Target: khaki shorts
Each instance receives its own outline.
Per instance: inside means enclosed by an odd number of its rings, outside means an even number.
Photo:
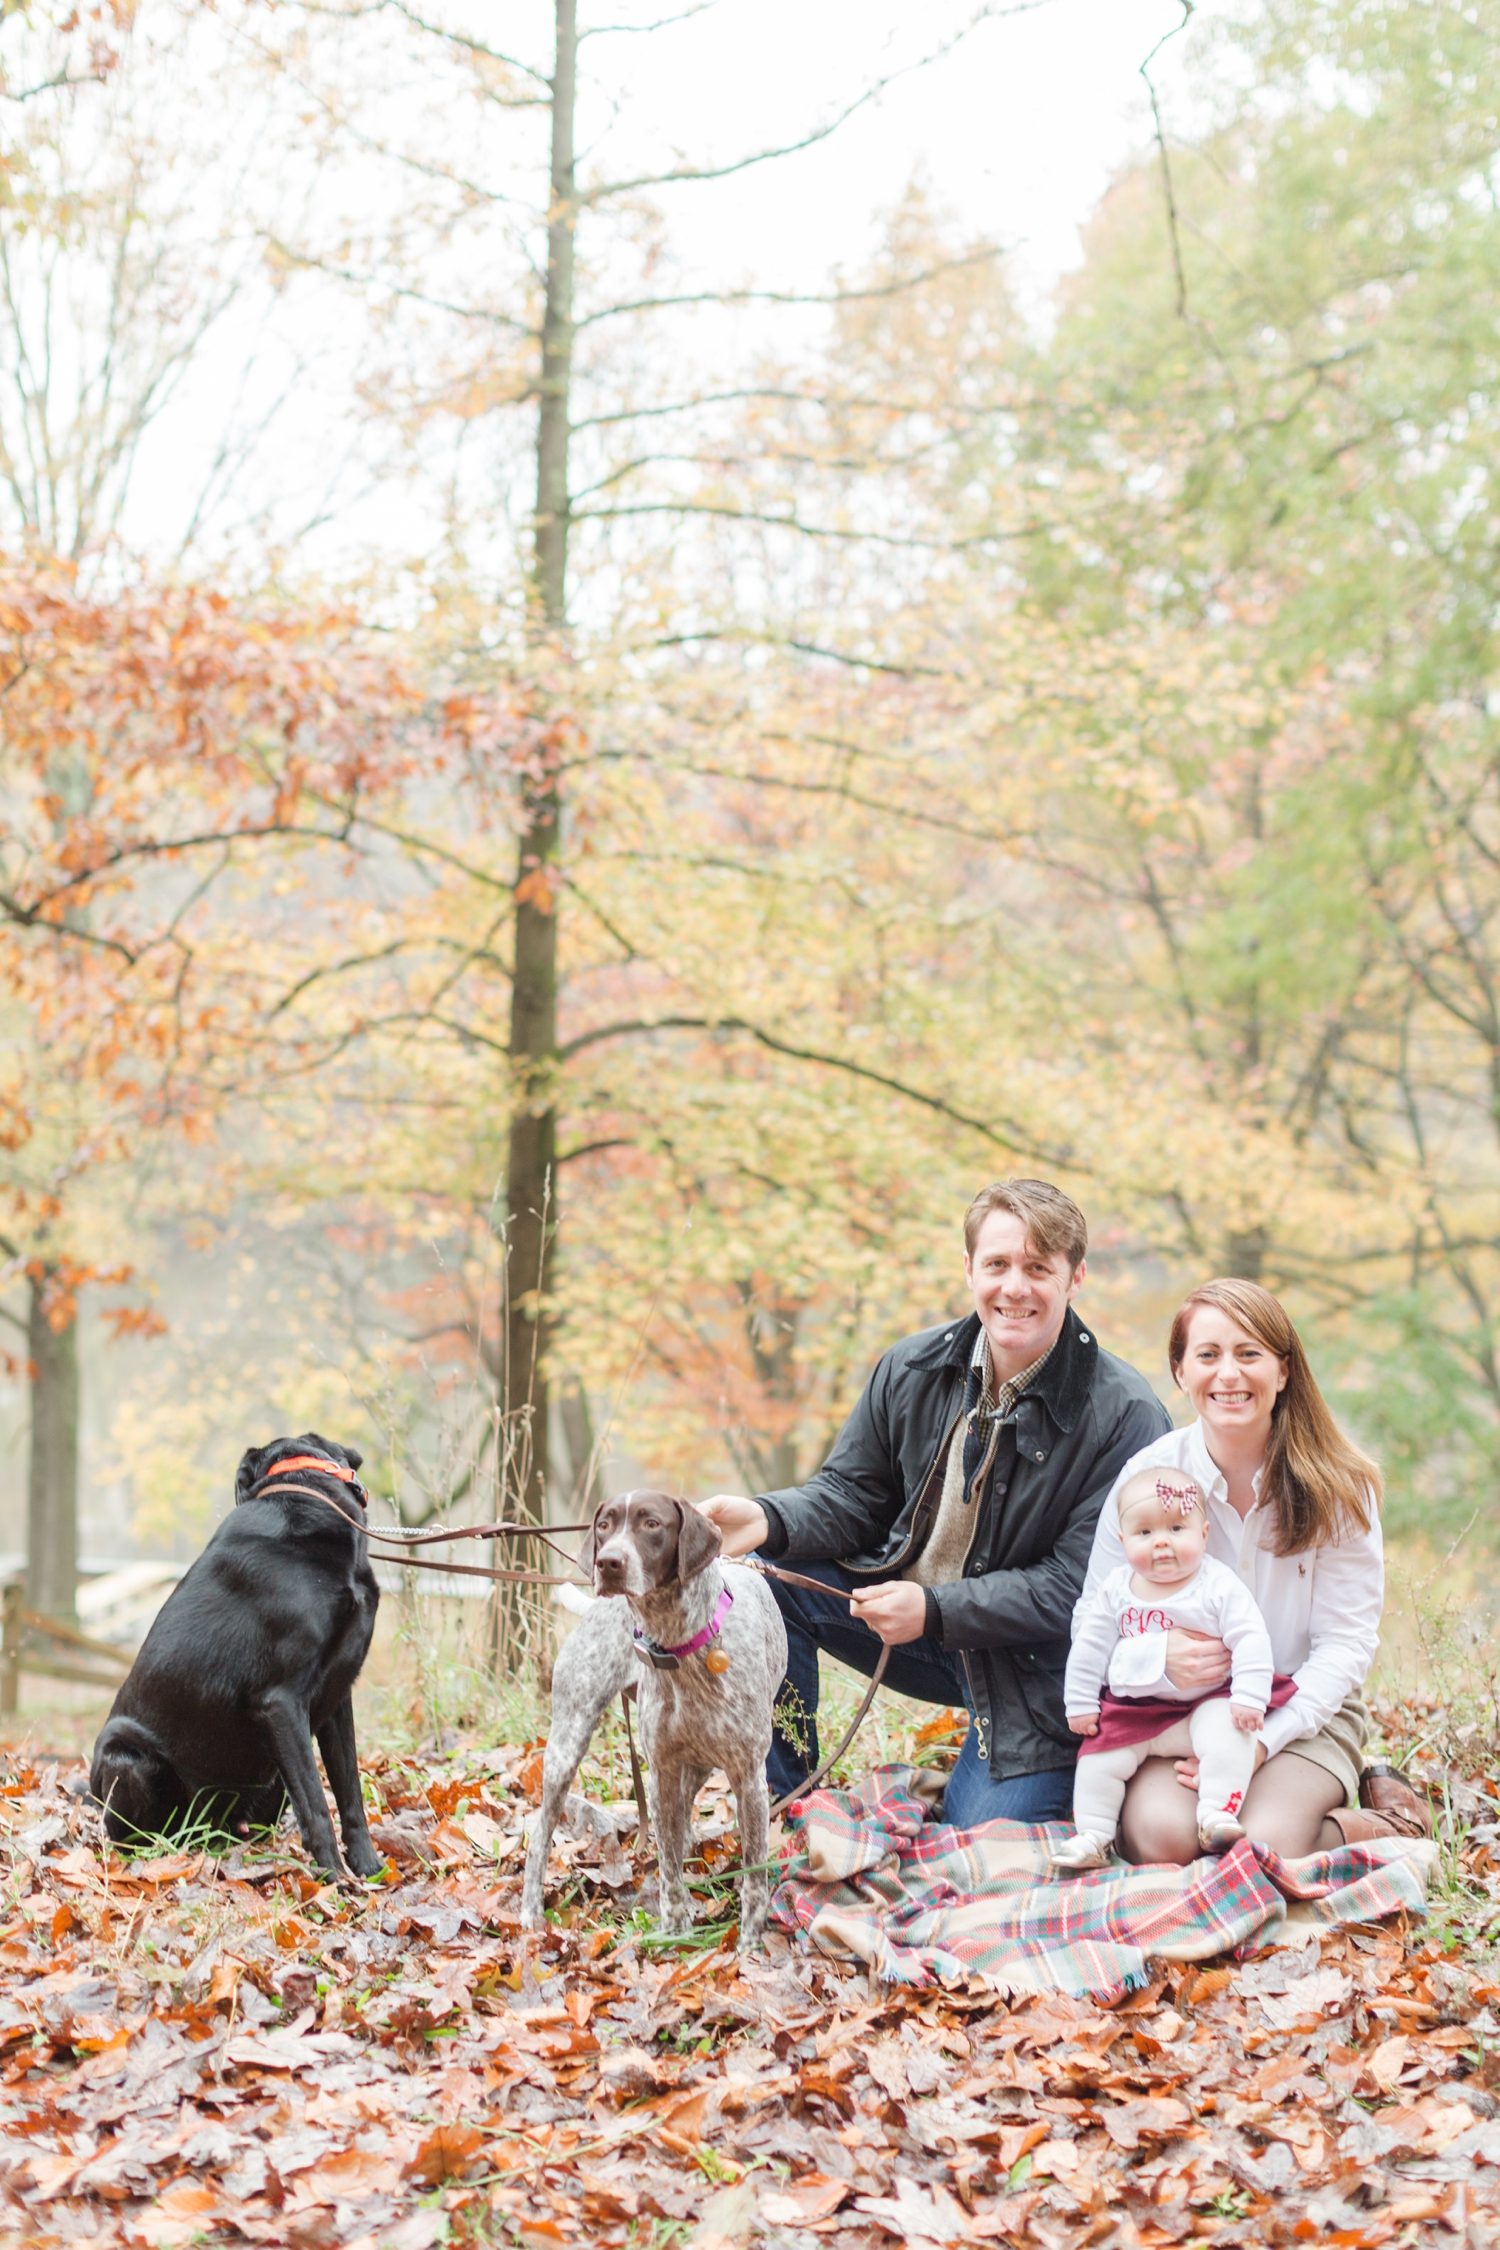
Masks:
[[[1298,1757],[1321,1766],[1338,1780],[1344,1789],[1343,1804],[1356,1807],[1367,1732],[1367,1716],[1360,1691],[1350,1694],[1317,1735],[1288,1743],[1279,1755]]]

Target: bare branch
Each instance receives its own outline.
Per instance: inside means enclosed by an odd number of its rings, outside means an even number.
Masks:
[[[413,288],[397,284],[376,274],[363,274],[291,248],[271,235],[261,237],[289,266],[322,274],[358,288],[374,288],[400,300],[412,302],[468,320],[481,321],[533,340],[539,337],[539,329],[501,313],[432,296]]]
[[[356,20],[384,13],[394,13],[416,28],[467,53],[498,63],[531,79],[541,88],[550,93],[550,80],[544,72],[469,35],[430,20],[401,0],[371,0],[369,5],[325,6],[318,0],[302,0],[307,14],[328,16],[338,20]]]
[[[623,314],[707,304],[722,306],[758,303],[799,306],[832,306],[888,299],[905,293],[941,275],[993,262],[1003,254],[999,246],[992,245],[962,257],[946,260],[891,283],[860,289],[817,292],[797,292],[754,289],[703,291],[635,300],[626,300],[579,317],[575,324],[579,330]]]
[[[1004,1131],[961,1111],[944,1099],[844,1057],[792,1044],[743,1019],[678,1016],[665,1016],[654,1020],[644,1019],[605,1026],[581,1034],[558,1047],[558,1059],[565,1062],[592,1045],[619,1038],[646,1036],[669,1030],[694,1030],[745,1035],[770,1051],[844,1073],[876,1085],[942,1115],[1016,1156],[1063,1167],[1077,1167],[1077,1155],[1070,1150],[1043,1150],[1020,1126],[1008,1125]]]
[[[703,645],[707,643],[777,647],[835,662],[848,667],[903,678],[949,678],[948,674],[936,667],[896,664],[868,656],[846,652],[770,633],[732,632],[720,630],[659,637],[643,645],[655,648]]]
[[[675,26],[709,12],[720,4],[720,0],[696,0],[696,4],[689,6],[676,14],[639,25],[627,24],[600,25],[583,29],[578,34],[580,45],[586,38],[607,36],[651,33]]]
[[[1011,5],[997,6],[988,1],[949,39],[916,60],[872,82],[833,117],[792,142],[766,148],[716,166],[683,166],[661,173],[641,175],[605,184],[578,200],[595,204],[610,197],[666,185],[714,181],[802,152],[823,143],[894,84],[929,67],[948,56],[984,22],[1032,12],[1050,0],[1013,0]]]

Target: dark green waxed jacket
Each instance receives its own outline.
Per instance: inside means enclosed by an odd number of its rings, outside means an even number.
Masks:
[[[962,1580],[928,1590],[928,1627],[966,1675],[982,1753],[997,1781],[1073,1763],[1078,1743],[1067,1726],[1062,1693],[1073,1607],[1081,1590],[1101,1506],[1122,1467],[1169,1428],[1170,1416],[1143,1376],[1100,1347],[1092,1329],[1070,1306],[1056,1347],[1005,1427],[985,1486]],[[964,1408],[967,1372],[980,1328],[974,1315],[905,1338],[883,1354],[824,1466],[805,1485],[761,1496],[771,1532],[762,1552],[772,1561],[839,1561],[859,1577],[878,1580],[899,1576],[920,1550],[937,1511],[950,1437]]]

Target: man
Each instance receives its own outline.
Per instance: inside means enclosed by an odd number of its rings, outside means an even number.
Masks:
[[[818,1650],[869,1675],[882,1642],[892,1648],[885,1683],[918,1700],[966,1704],[972,1721],[946,1795],[944,1819],[966,1827],[997,1816],[1032,1821],[1069,1818],[1076,1743],[1064,1715],[1063,1682],[1072,1622],[1101,1505],[1124,1462],[1171,1426],[1168,1414],[1142,1375],[1105,1351],[1071,1305],[1086,1277],[1087,1224],[1076,1203],[1050,1183],[1021,1179],[987,1186],[966,1213],[964,1270],[975,1312],[899,1342],[883,1355],[824,1466],[805,1486],[751,1498],[721,1494],[700,1504],[733,1555],[757,1551],[831,1587],[853,1590],[853,1603],[770,1580],[788,1626],[788,1671],[767,1771],[774,1794],[787,1795],[817,1766]]]

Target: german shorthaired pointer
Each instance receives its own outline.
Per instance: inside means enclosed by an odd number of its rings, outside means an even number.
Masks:
[[[366,1553],[366,1494],[356,1475],[362,1456],[310,1432],[246,1451],[236,1475],[235,1505],[157,1615],[94,1746],[90,1792],[104,1808],[106,1830],[114,1840],[133,1844],[201,1819],[245,1832],[249,1824],[275,1825],[289,1794],[308,1853],[332,1877],[344,1874],[313,1747],[315,1737],[337,1802],[348,1867],[361,1878],[380,1873],[383,1862],[368,1833],[358,1769],[351,1692],[370,1644],[380,1593]]]
[[[762,1939],[768,1908],[769,1798],[765,1774],[775,1698],[786,1670],[786,1639],[780,1611],[763,1578],[745,1567],[720,1563],[721,1534],[690,1503],[653,1491],[637,1491],[603,1502],[593,1519],[591,1557],[594,1587],[599,1599],[564,1643],[554,1670],[551,1730],[545,1752],[542,1802],[527,1857],[522,1912],[525,1927],[541,1925],[548,1850],[566,1795],[603,1710],[626,1687],[635,1683],[658,1853],[661,1921],[673,1933],[691,1928],[692,1906],[683,1875],[693,1801],[715,1766],[726,1772],[734,1793],[745,1874],[741,1878],[740,1951],[752,1951]]]

